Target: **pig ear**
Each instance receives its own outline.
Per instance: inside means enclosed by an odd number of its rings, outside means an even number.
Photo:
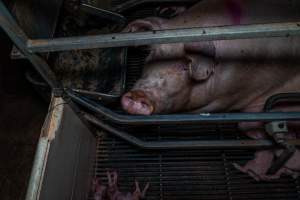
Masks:
[[[136,20],[128,24],[126,28],[122,31],[125,32],[131,32],[148,31],[156,30],[160,29],[160,26],[163,20],[159,18],[151,17],[153,18],[149,18],[138,20]]]
[[[186,57],[188,61],[189,75],[193,80],[198,81],[202,81],[206,80],[213,74],[214,70],[214,61],[212,58],[200,55],[194,54],[188,54]]]

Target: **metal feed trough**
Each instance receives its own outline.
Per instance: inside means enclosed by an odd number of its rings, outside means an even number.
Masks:
[[[162,139],[156,140],[146,137],[140,138],[130,126],[158,127],[162,129],[176,125],[181,127],[208,126],[212,124],[224,124],[245,121],[257,121],[270,122],[296,120],[300,120],[300,112],[268,112],[271,108],[266,108],[265,112],[257,113],[216,113],[182,114],[143,116],[132,116],[114,111],[96,102],[86,94],[80,93],[71,88],[64,88],[58,80],[45,59],[39,53],[83,49],[136,46],[150,44],[219,40],[251,38],[293,36],[300,35],[300,22],[295,22],[215,27],[205,27],[132,33],[124,33],[102,34],[90,36],[80,36],[74,37],[34,39],[25,34],[1,0],[0,5],[0,26],[7,33],[23,56],[29,60],[42,77],[52,89],[52,101],[37,150],[35,162],[27,195],[27,199],[82,199],[87,198],[88,186],[80,189],[83,181],[87,185],[91,181],[87,172],[91,172],[93,161],[96,155],[96,169],[99,169],[99,162],[98,153],[93,151],[96,147],[101,149],[101,140],[104,136],[104,146],[108,152],[112,151],[109,146],[112,141],[110,137],[121,139],[121,144],[126,143],[126,148],[130,149],[129,144],[144,150],[162,150],[161,156],[165,150],[177,151],[184,150],[206,151],[210,154],[216,151],[227,150],[229,151],[276,147],[276,143],[272,140],[252,140],[243,138],[239,139],[229,137],[208,139],[195,135],[181,140],[180,133],[176,133],[176,138],[170,140]],[[141,4],[159,2],[154,0],[142,1],[131,0],[111,8],[110,11],[100,9],[96,11],[115,20],[122,20],[122,15],[117,14]],[[288,99],[299,101],[299,94],[290,94],[287,96],[281,95],[271,98],[267,106],[277,101]],[[96,137],[88,128],[92,123],[106,133]],[[300,140],[292,140],[288,142],[296,146],[300,145]],[[159,138],[164,137],[163,131],[159,131]],[[162,2],[170,3],[179,1],[166,0]],[[224,153],[222,158],[224,162],[228,159]],[[55,162],[65,167],[58,168]],[[235,192],[227,188],[231,192],[228,197]],[[113,166],[112,163],[105,163],[109,166]],[[163,199],[161,191],[158,195]],[[66,188],[61,192],[59,188]],[[165,163],[160,159],[160,164]],[[94,175],[99,175],[97,170]],[[102,168],[101,174],[105,173]]]

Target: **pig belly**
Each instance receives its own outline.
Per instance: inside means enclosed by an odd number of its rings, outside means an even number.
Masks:
[[[300,20],[300,15],[299,11],[300,3],[298,0],[285,1],[277,0],[203,0],[181,14],[174,18],[170,20],[165,24],[165,28],[170,29],[178,27],[182,28],[193,27],[207,27],[214,26],[237,25],[247,24],[262,23],[284,22],[291,21]]]
[[[246,24],[284,22],[295,21],[300,20],[300,1],[294,0],[290,1],[274,0],[259,0],[212,0],[214,1],[204,0],[194,6],[182,14],[166,22],[162,25],[162,29],[188,28],[195,27],[204,27]],[[263,59],[270,58],[283,59],[289,57],[295,57],[300,56],[300,37],[292,37],[287,35],[287,37],[275,38],[244,39],[215,41],[212,42],[215,48],[215,54],[216,58],[231,59],[243,58],[250,59]],[[207,43],[200,42],[189,44],[199,44],[197,45],[193,45],[194,51],[203,51],[203,45]]]

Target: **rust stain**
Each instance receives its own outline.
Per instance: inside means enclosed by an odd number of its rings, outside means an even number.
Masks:
[[[40,39],[33,39],[35,40],[30,39],[29,41],[28,39],[28,45],[31,46],[45,45],[49,43],[47,42],[50,40]]]
[[[43,129],[42,137],[46,137],[50,140],[53,140],[55,137],[56,133],[60,127],[61,122],[63,115],[64,106],[65,104],[63,99],[61,98],[55,98],[53,97],[50,105],[47,117],[44,124]]]

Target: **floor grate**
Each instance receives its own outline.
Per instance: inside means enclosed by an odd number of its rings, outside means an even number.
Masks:
[[[299,180],[294,180],[287,177],[283,177],[279,180],[271,182],[257,182],[251,178],[235,169],[232,165],[233,162],[244,163],[253,157],[253,151],[241,150],[228,150],[224,151],[220,150],[184,150],[152,151],[143,151],[105,133],[102,133],[102,137],[97,137],[97,155],[95,165],[95,176],[102,177],[105,183],[106,180],[105,173],[108,170],[117,170],[120,176],[120,187],[121,191],[129,191],[133,190],[134,179],[139,180],[143,186],[146,182],[150,182],[151,186],[146,199],[162,199],[166,200],[179,199],[246,199],[251,199],[255,200],[262,199],[299,199]],[[140,134],[144,140],[153,140],[154,136],[158,141],[161,136],[154,134],[148,136]],[[194,139],[196,138],[188,135],[186,139]]]

